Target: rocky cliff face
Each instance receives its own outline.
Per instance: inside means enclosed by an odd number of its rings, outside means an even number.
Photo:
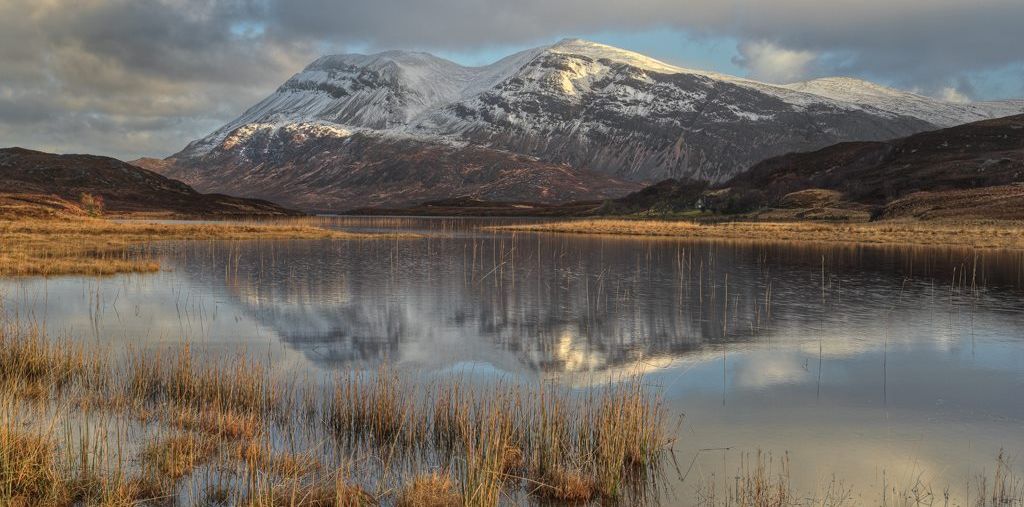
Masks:
[[[457,196],[545,201],[603,197],[637,188],[635,184],[673,177],[722,182],[762,159],[794,151],[806,151],[849,140],[881,140],[1023,110],[1024,102],[953,104],[852,79],[838,78],[781,86],[673,66],[635,53],[586,41],[570,40],[513,55],[486,67],[468,68],[424,53],[389,52],[372,55],[340,55],[320,58],[242,116],[176,154],[163,170],[204,190],[262,197],[311,209],[347,209],[364,206],[392,206]]]

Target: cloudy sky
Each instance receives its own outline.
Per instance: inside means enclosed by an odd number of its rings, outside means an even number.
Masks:
[[[951,100],[1024,98],[1024,0],[249,0],[0,0],[0,146],[16,145],[58,152],[89,152],[129,159],[141,156],[167,156],[233,118],[320,54],[398,49],[427,50],[465,64],[484,64],[514,51],[576,36],[635,50],[675,64],[783,83],[828,75],[854,76]]]

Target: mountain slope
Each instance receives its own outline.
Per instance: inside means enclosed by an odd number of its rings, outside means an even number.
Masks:
[[[774,206],[782,203],[787,195],[811,189],[823,189],[838,192],[842,201],[874,206],[887,216],[928,216],[943,208],[945,216],[956,216],[955,208],[966,209],[972,195],[989,203],[989,208],[972,210],[973,215],[1004,219],[1011,210],[1023,211],[1024,185],[1024,114],[921,133],[892,141],[843,143],[813,152],[788,154],[763,161],[724,184],[733,194],[756,193],[760,205]],[[1023,213],[1008,218],[1024,218]],[[959,203],[942,201],[956,198]],[[969,206],[978,209],[979,201]]]
[[[930,123],[919,119],[844,104],[745,80],[681,69],[633,53],[583,41],[565,41],[538,54],[512,78],[480,94],[425,114],[409,129],[418,134],[446,136],[526,154],[635,180],[658,180],[677,176],[718,182],[762,158],[809,147],[820,147],[849,139],[881,139],[900,136],[933,127]]]
[[[896,114],[920,118],[939,127],[948,127],[970,122],[1016,114],[1024,111],[1024,100],[969,103],[947,102],[908,92],[882,86],[869,82],[852,78],[832,77],[785,85],[782,87],[798,92],[811,94],[843,102],[867,106]]]
[[[146,212],[185,215],[292,215],[297,213],[268,202],[227,196],[201,194],[183,183],[109,157],[89,155],[58,155],[18,148],[0,149],[0,191],[6,198],[26,203],[30,202],[45,207],[66,207],[67,202],[77,203],[84,193],[103,198],[106,211],[118,213]],[[39,196],[55,196],[66,201],[50,200]]]
[[[298,123],[280,127],[269,124],[248,125],[233,132],[221,145],[204,156],[203,162],[218,169],[190,168],[175,163],[161,169],[201,190],[244,188],[246,195],[275,201],[291,207],[314,211],[342,211],[385,204],[401,207],[441,198],[467,196],[488,200],[517,200],[527,196],[530,202],[548,203],[619,196],[637,189],[642,185],[502,151],[476,146],[460,146],[424,141],[411,137],[399,138],[368,132],[353,133],[320,124]]]
[[[579,40],[567,40],[519,53],[484,67],[466,67],[423,53],[393,51],[371,55],[339,55],[320,58],[238,118],[170,158],[163,170],[204,190],[269,198],[319,209],[406,205],[412,199],[434,200],[463,195],[476,198],[495,198],[493,188],[502,188],[502,200],[533,200],[540,189],[548,192],[547,200],[608,196],[614,187],[629,191],[623,181],[646,182],[676,177],[722,182],[762,159],[786,153],[820,148],[840,142],[884,140],[1009,112],[1024,112],[1024,102],[964,104],[949,103],[842,77],[781,86],[670,65],[627,50]],[[467,169],[500,163],[521,168],[544,167],[572,175],[572,192],[558,190],[555,185],[535,188],[521,175],[507,182],[508,171],[487,170],[468,175]],[[423,178],[443,178],[448,184],[433,187],[415,179],[426,155],[445,154]],[[291,134],[277,137],[271,152],[259,134],[270,129]],[[368,174],[382,169],[385,155],[396,161],[383,174]],[[349,185],[344,188],[320,188],[313,185]],[[355,152],[349,141],[362,138]],[[356,183],[345,172],[359,173]]]
[[[354,128],[384,130],[403,127],[423,111],[453,102],[464,95],[487,88],[504,79],[536,51],[529,51],[513,55],[486,67],[468,68],[426,53],[416,52],[389,51],[372,55],[335,55],[321,57],[287,81],[272,94],[246,111],[242,115],[205,138],[190,143],[176,158],[186,158],[205,155],[236,130],[250,124],[279,124],[313,122],[324,122]]]

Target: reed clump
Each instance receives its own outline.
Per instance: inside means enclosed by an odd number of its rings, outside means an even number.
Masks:
[[[339,472],[333,476],[310,482],[299,482],[293,481],[277,483],[269,482],[264,483],[255,488],[250,496],[239,504],[248,507],[368,507],[378,505],[378,499],[359,485],[350,484],[345,478],[343,473]]]
[[[141,500],[158,498],[167,504],[178,504],[188,484],[215,485],[195,494],[199,497],[211,495],[242,505],[366,505],[404,501],[403,505],[495,505],[514,491],[556,499],[619,499],[639,468],[651,473],[664,446],[660,401],[648,395],[638,379],[580,390],[493,381],[467,383],[457,377],[441,377],[427,383],[410,380],[385,367],[375,372],[353,372],[322,383],[283,378],[246,356],[214,356],[185,346],[172,351],[121,351],[117,356],[85,351],[74,343],[52,340],[39,332],[8,325],[0,337],[0,399],[10,400],[2,416],[2,478],[7,490],[0,491],[0,506],[26,496],[31,504],[42,497],[55,506],[64,500],[92,505],[130,505]],[[353,479],[350,468],[338,468],[338,462],[360,454],[359,468],[373,462],[376,491]],[[52,438],[52,428],[25,434],[20,425],[45,420],[61,421],[62,438]],[[428,466],[447,472],[413,477],[404,472]],[[11,460],[11,451],[22,448],[39,450]]]
[[[399,491],[395,503],[396,507],[459,507],[463,505],[461,496],[458,492],[455,482],[448,472],[436,471],[415,476]]]
[[[162,476],[174,481],[178,480],[191,472],[198,466],[211,459],[218,452],[218,443],[212,439],[189,434],[171,436],[156,440],[149,444],[142,453],[142,457],[147,466],[151,466]]]
[[[233,450],[232,457],[245,464],[248,469],[263,472],[270,475],[295,479],[308,476],[321,470],[322,466],[315,456],[308,454],[274,451],[269,444],[269,439],[264,437],[252,439],[238,443]]]
[[[597,495],[597,484],[581,470],[555,469],[549,471],[543,476],[545,483],[540,487],[534,490],[534,494],[539,497],[568,502],[586,502],[591,500]]]
[[[22,396],[30,396],[35,397],[48,395],[53,389],[58,389],[83,376],[90,371],[89,359],[85,354],[82,347],[65,339],[51,340],[42,335],[38,327],[33,326],[25,331],[9,325],[1,325],[0,330],[0,382],[6,391],[16,391]]]
[[[60,501],[62,497],[61,492],[62,479],[57,469],[55,459],[56,447],[52,441],[44,435],[40,435],[22,432],[6,424],[0,427],[0,500],[6,501],[8,505],[43,505]]]
[[[770,454],[758,451],[754,458],[745,453],[741,459],[741,463],[731,483],[724,484],[720,489],[713,476],[702,482],[698,490],[698,505],[709,507],[729,506],[744,507],[794,507],[802,504],[805,499],[794,494],[790,485],[790,476],[788,455],[777,463]],[[842,505],[843,503],[824,502],[820,505]]]
[[[1015,474],[1011,463],[1004,450],[1001,449],[998,455],[996,464],[991,480],[986,474],[979,475],[975,480],[978,497],[975,503],[976,507],[1024,506],[1024,478]]]
[[[343,435],[372,437],[378,442],[387,442],[400,437],[414,443],[425,435],[420,431],[426,424],[409,394],[404,389],[398,376],[386,369],[381,369],[374,375],[364,375],[355,373],[339,378],[335,383],[328,411],[330,424],[336,434]]]

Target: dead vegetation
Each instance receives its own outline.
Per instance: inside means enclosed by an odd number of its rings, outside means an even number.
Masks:
[[[117,354],[47,337],[36,329],[6,322],[0,332],[0,505],[178,505],[201,499],[208,504],[265,506],[376,505],[382,503],[413,507],[490,506],[517,495],[568,501],[625,500],[635,480],[656,474],[667,441],[660,398],[648,394],[636,377],[579,391],[539,385],[468,381],[447,375],[424,382],[383,369],[376,372],[352,372],[319,382],[280,376],[242,355],[217,358],[187,346],[164,353],[128,351]]]
[[[590,219],[546,223],[499,226],[498,230],[590,234],[599,234],[761,242],[806,242],[948,246],[983,248],[1024,249],[1024,225],[1015,222],[963,223],[900,221],[890,221],[862,223],[792,222],[746,222],[704,223],[689,221],[605,219]]]
[[[0,276],[44,275],[108,275],[131,272],[152,272],[160,269],[160,265],[147,248],[154,242],[172,240],[250,240],[329,239],[349,240],[391,238],[395,235],[361,234],[330,230],[297,222],[288,224],[234,223],[173,223],[117,222],[94,218],[81,217],[70,219],[47,219],[25,218],[13,220],[0,220]]]

